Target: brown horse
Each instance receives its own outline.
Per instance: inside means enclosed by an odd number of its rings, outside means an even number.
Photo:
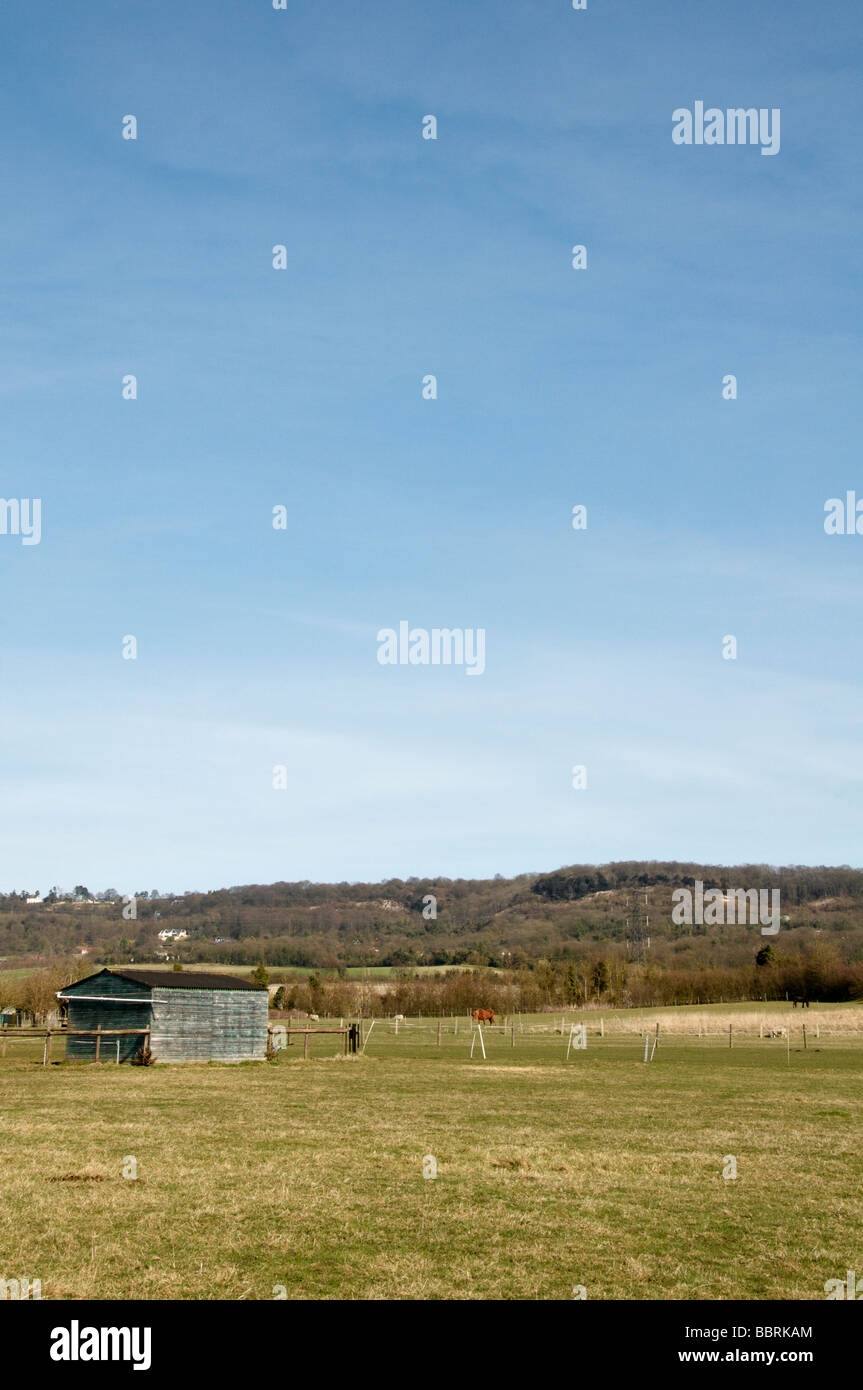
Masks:
[[[475,1009],[472,1015],[473,1020],[488,1025],[493,1025],[495,1016],[493,1010]]]

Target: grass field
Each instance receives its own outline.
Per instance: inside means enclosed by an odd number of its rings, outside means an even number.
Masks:
[[[487,1060],[469,1058],[469,1022],[444,1020],[439,1049],[434,1021],[375,1025],[364,1058],[337,1057],[338,1037],[315,1038],[311,1062],[304,1062],[299,1038],[271,1064],[147,1068],[38,1064],[42,1044],[12,1044],[0,1065],[2,1206],[0,1210],[0,1278],[41,1278],[43,1298],[270,1299],[281,1284],[290,1298],[569,1299],[576,1284],[592,1299],[824,1299],[824,1281],[863,1267],[863,1145],[863,1034],[814,1037],[815,1009],[805,1052],[797,1012],[789,1061],[786,1041],[756,1037],[763,1009],[733,1010],[742,1032],[730,1049],[721,1037],[685,1037],[663,1022],[655,1061],[645,1066],[637,1026],[596,1035],[593,1013],[587,1049],[564,1061],[565,1041],[548,1015],[527,1021],[525,1033],[486,1032]],[[724,1018],[730,1007],[653,1013]],[[127,1155],[137,1159],[137,1182],[120,1176]],[[722,1178],[727,1155],[737,1158],[737,1180]],[[437,1178],[423,1178],[424,1157],[436,1160]]]
[[[338,976],[338,970],[322,967],[288,966],[274,966],[269,968],[271,979],[286,977],[308,977],[315,974],[322,979],[332,979]],[[383,966],[345,967],[345,977],[350,980],[375,979],[386,980],[402,971],[405,967]],[[190,963],[184,966],[187,971],[208,970],[249,978],[255,966],[224,965],[218,962],[205,963]],[[458,965],[434,965],[430,966],[410,966],[410,973],[422,977],[471,970],[470,966]],[[172,971],[172,963],[147,963],[145,969]]]
[[[287,966],[269,967],[271,979],[317,976],[322,979],[338,978],[339,970],[320,967]],[[254,971],[255,966],[226,964],[215,962],[191,962],[184,964],[184,971],[201,971],[232,975],[248,979]],[[346,967],[344,976],[353,982],[368,979],[386,980],[400,973],[405,967],[385,966]],[[470,966],[458,965],[410,966],[410,973],[423,977],[470,970]],[[2,968],[2,979],[18,983],[38,970],[37,966]],[[151,971],[173,972],[173,962],[143,962],[134,967]],[[80,974],[81,978],[105,968],[102,962],[91,960],[80,962]],[[122,964],[110,968],[122,970]]]

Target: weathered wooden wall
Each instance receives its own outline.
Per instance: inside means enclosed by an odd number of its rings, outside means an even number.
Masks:
[[[205,1060],[224,1061],[265,1060],[267,1047],[268,991],[237,990],[173,989],[156,986],[153,991],[151,1047],[156,1063]]]

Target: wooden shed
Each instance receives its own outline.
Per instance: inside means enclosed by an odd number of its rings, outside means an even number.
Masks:
[[[149,1043],[155,1062],[212,1061],[234,1062],[266,1059],[268,1034],[268,989],[227,975],[187,971],[162,971],[120,967],[102,970],[64,988],[57,997],[68,1004],[68,1027],[70,1034],[76,1030],[103,1030],[99,1038],[100,1060],[116,1061],[118,1041],[120,1061],[130,1060],[145,1042],[145,1029],[150,1028]],[[66,1056],[71,1060],[96,1060],[96,1036],[66,1037]],[[111,1029],[135,1029],[135,1033],[112,1034]]]

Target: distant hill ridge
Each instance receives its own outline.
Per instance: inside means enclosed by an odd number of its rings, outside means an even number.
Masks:
[[[553,871],[484,879],[412,878],[369,883],[296,881],[236,886],[203,892],[137,894],[134,918],[124,917],[124,901],[114,889],[71,902],[53,893],[47,902],[28,902],[29,893],[0,895],[0,956],[10,965],[23,957],[70,956],[88,948],[93,959],[142,963],[175,958],[187,963],[290,966],[321,968],[455,964],[509,966],[530,961],[576,957],[604,942],[626,951],[627,923],[636,896],[646,892],[654,959],[706,965],[746,963],[759,939],[757,926],[679,928],[672,920],[672,892],[701,880],[707,889],[780,889],[783,923],[778,949],[803,948],[828,934],[846,961],[863,960],[863,870],[845,866],[708,865],[687,861],[642,861],[570,865]],[[179,940],[159,940],[159,932],[181,927],[187,935]]]

